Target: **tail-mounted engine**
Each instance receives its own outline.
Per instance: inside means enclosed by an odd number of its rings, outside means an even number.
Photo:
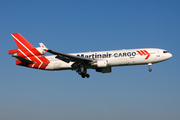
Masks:
[[[45,51],[40,47],[37,48],[25,50],[26,49],[20,49],[10,50],[9,53],[10,54],[13,56],[27,57],[36,56],[40,55],[44,55],[45,53]]]
[[[10,54],[13,56],[16,56],[25,57],[23,58],[28,57],[35,56],[44,55],[46,51],[44,50],[47,49],[42,42],[41,44],[40,42],[40,46],[42,47],[39,47],[31,49],[18,49],[10,50],[9,53]]]

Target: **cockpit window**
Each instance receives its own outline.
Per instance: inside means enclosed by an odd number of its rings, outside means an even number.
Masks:
[[[168,51],[163,51],[163,53],[168,53]]]

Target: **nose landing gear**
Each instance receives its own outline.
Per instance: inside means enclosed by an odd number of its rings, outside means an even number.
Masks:
[[[151,72],[153,70],[151,69],[152,63],[148,63],[149,68],[148,71]]]

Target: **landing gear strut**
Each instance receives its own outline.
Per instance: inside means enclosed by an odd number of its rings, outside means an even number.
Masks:
[[[87,69],[84,68],[83,64],[76,62],[71,65],[74,71],[75,69],[76,71],[79,75],[81,75],[82,78],[86,78],[85,77],[89,78],[90,76],[91,75],[87,74]]]
[[[86,78],[85,77],[89,78],[90,76],[91,75],[87,74],[87,70],[85,69],[81,70],[83,69],[78,69],[77,71],[79,75],[81,75],[82,78]]]
[[[152,71],[151,67],[152,63],[148,63],[149,69],[148,69],[150,73]]]

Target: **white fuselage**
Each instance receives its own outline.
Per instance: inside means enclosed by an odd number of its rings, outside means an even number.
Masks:
[[[35,48],[35,47],[28,42],[21,34],[17,33],[12,33],[12,36],[16,43],[18,47],[18,49],[10,50],[7,52],[17,59],[16,61],[16,65],[18,65],[37,69],[48,70],[69,70],[67,69],[75,70],[83,78],[88,78],[91,76],[87,73],[87,69],[95,69],[97,73],[98,72],[105,73],[110,73],[111,71],[111,67],[115,66],[119,66],[134,65],[148,64],[150,73],[152,71],[151,66],[154,63],[160,62],[168,59],[172,57],[172,54],[165,50],[161,49],[153,48],[131,49],[115,50],[107,51],[89,52],[77,53],[67,54],[55,51],[47,48],[43,43],[39,43],[40,47]],[[53,54],[52,56],[44,56],[46,51],[47,52]]]
[[[83,67],[88,68],[96,68],[116,66],[135,65],[147,64],[151,64],[163,61],[168,59],[172,57],[172,54],[166,51],[167,50],[152,48],[144,48],[140,49],[132,49],[122,50],[104,51],[92,52],[76,53],[69,54],[72,55],[87,58],[93,59],[95,61],[90,64],[92,65],[85,66]],[[46,57],[50,62],[46,68],[44,69],[49,70],[59,70],[72,69],[72,66],[71,66],[74,62],[67,63],[56,58],[55,59],[56,55],[51,55],[53,56],[46,56]]]

